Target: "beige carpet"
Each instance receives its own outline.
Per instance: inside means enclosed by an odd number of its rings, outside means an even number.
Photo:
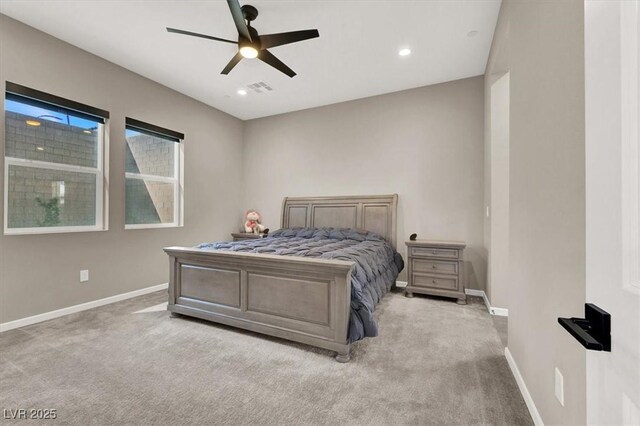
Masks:
[[[321,425],[328,424],[365,425],[466,425],[477,424],[528,425],[532,422],[503,355],[503,347],[489,315],[479,299],[464,307],[450,301],[417,296],[409,300],[398,291],[388,295],[378,307],[379,337],[362,341],[354,345],[351,363],[337,364],[332,353],[192,319],[170,317],[162,307],[167,294],[160,292],[0,334],[0,409],[57,409],[55,424],[120,424]],[[30,423],[20,419],[17,424]]]

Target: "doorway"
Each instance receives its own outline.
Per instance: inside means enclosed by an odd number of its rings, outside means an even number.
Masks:
[[[492,314],[503,313],[508,309],[509,255],[509,176],[510,172],[509,163],[510,113],[510,74],[507,72],[499,77],[491,86],[490,113],[491,144],[490,149],[490,205],[487,212],[490,224],[489,265],[488,269],[489,295],[492,310],[500,309],[501,312],[492,312]]]

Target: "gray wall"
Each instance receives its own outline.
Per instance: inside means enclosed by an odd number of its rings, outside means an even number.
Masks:
[[[261,212],[265,226],[275,229],[279,226],[282,199],[286,196],[345,195],[399,193],[398,237],[401,252],[406,255],[403,241],[415,231],[420,238],[462,240],[468,243],[466,257],[470,288],[484,289],[487,261],[483,254],[483,77],[467,79],[245,122],[246,183],[245,205]]]
[[[237,227],[238,217],[241,211],[242,163],[242,141],[243,123],[239,120],[0,14],[0,82],[10,81],[110,111],[109,140],[109,231],[101,232],[16,236],[0,236],[0,323],[167,282],[168,260],[160,248],[170,245],[190,245],[203,241],[227,238],[229,232]],[[124,231],[125,115],[185,133],[185,224],[183,228]],[[90,269],[90,282],[79,283],[80,269]],[[4,120],[0,120],[0,150],[4,149]],[[0,185],[4,185],[4,174],[0,172]]]
[[[582,0],[550,1],[507,1],[503,2],[485,79],[485,89],[488,97],[491,83],[505,71],[510,71],[510,85],[509,218],[510,279],[508,293],[509,320],[508,345],[545,424],[586,424],[585,367],[585,350],[556,323],[557,316],[582,316],[585,302],[585,182],[584,61],[584,5]],[[564,377],[565,407],[561,406],[554,396],[554,367],[559,367]]]

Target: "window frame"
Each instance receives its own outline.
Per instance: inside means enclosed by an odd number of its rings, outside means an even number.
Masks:
[[[178,228],[184,226],[184,145],[184,134],[167,129],[127,117],[125,123],[125,130],[132,130],[141,133],[173,141],[175,143],[174,152],[174,177],[159,176],[137,173],[125,172],[125,202],[124,206],[125,214],[125,220],[124,229],[129,230],[171,228]],[[126,179],[134,179],[151,182],[172,183],[174,189],[173,222],[167,223],[126,224]],[[125,135],[125,146],[128,142]]]
[[[3,205],[4,209],[3,228],[3,235],[29,235],[86,232],[108,231],[108,135],[109,113],[102,110],[12,83],[7,81],[4,100],[6,100],[8,94],[17,95],[35,100],[53,108],[62,107],[71,111],[86,115],[92,115],[103,120],[97,124],[97,155],[96,168],[90,167],[11,157],[4,155],[4,166]],[[15,166],[57,171],[84,173],[95,175],[96,183],[96,204],[95,225],[30,227],[22,228],[10,228],[8,223],[9,211],[9,166]],[[3,123],[6,118],[5,102],[2,103]],[[6,132],[4,138],[6,145]]]

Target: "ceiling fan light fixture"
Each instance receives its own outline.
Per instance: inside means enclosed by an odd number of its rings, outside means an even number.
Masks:
[[[242,46],[239,51],[241,55],[245,58],[250,59],[256,58],[258,55],[258,50],[251,46]]]
[[[411,49],[407,48],[404,48],[400,50],[399,49],[398,54],[401,56],[409,56],[411,53]]]
[[[238,42],[231,40],[174,28],[166,27],[168,33],[174,33],[237,45],[239,49],[233,57],[221,71],[221,75],[228,75],[241,60],[246,58],[251,59],[256,58],[292,78],[297,74],[268,50],[268,49],[319,37],[318,29],[311,29],[259,35],[257,30],[250,23],[258,17],[258,10],[253,6],[245,4],[241,7],[238,0],[226,0],[238,33]]]

